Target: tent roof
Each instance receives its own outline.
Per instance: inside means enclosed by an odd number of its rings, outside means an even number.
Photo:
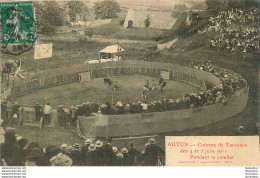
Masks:
[[[99,52],[103,53],[115,53],[124,51],[124,49],[118,45],[110,45],[112,46],[108,46]]]

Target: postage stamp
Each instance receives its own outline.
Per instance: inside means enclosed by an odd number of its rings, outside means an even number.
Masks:
[[[35,23],[34,16],[34,10],[33,3],[31,2],[9,2],[7,3],[2,3],[0,4],[1,20],[1,51],[6,53],[15,54],[20,54],[31,49],[36,39]]]

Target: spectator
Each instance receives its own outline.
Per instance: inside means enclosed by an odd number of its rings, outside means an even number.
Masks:
[[[123,154],[121,153],[117,153],[116,156],[117,160],[116,158],[116,165],[118,166],[122,166],[123,164]]]
[[[73,106],[71,106],[69,118],[70,122],[69,120],[71,127],[76,127],[76,123],[77,117],[76,119],[76,115],[75,111],[76,113],[76,108]]]
[[[90,144],[88,148],[88,151],[86,155],[87,155],[86,160],[86,166],[95,166],[99,165],[97,163],[97,155],[96,148],[95,144]]]
[[[113,155],[114,155],[113,149],[111,144],[112,140],[113,139],[107,139],[106,141],[106,145],[105,143],[103,147],[104,155],[104,165],[107,166],[111,166],[112,164]]]
[[[36,117],[35,119],[36,121],[40,121],[41,115],[42,117],[42,111],[43,113],[42,107],[37,104],[39,103],[36,103],[35,110],[35,117]]]
[[[118,150],[117,147],[112,147],[113,152],[112,161],[112,166],[116,166],[117,164],[117,156],[116,158],[117,150]]]
[[[97,166],[103,166],[104,164],[104,153],[103,142],[99,140],[97,140],[95,145],[96,147],[96,152],[95,150],[96,154],[96,162]]]
[[[43,111],[44,113],[43,126],[44,126],[48,124],[50,124],[51,116],[51,112],[52,108],[48,102],[44,107]]]
[[[12,107],[11,116],[11,120],[9,124],[9,125],[13,123],[18,124],[19,120],[19,111],[20,105],[19,107],[18,102],[15,102],[13,106]]]
[[[145,163],[146,166],[157,166],[158,164],[158,159],[159,153],[163,153],[164,155],[164,150],[163,150],[157,145],[156,144],[156,140],[153,138],[149,138],[148,143],[150,143],[146,146],[145,151],[146,162]]]
[[[43,165],[47,166],[51,166],[51,163],[49,162],[50,158],[51,158],[58,154],[60,150],[60,148],[56,146],[48,146],[46,149],[44,157],[45,157],[44,161],[45,159],[45,164]]]
[[[25,158],[26,159],[25,166],[41,166],[40,161],[41,163],[41,160],[44,156],[44,154],[41,149],[37,148],[33,148]]]
[[[72,151],[70,153],[70,157],[73,161],[73,166],[80,166],[81,160],[81,152],[79,151],[80,147],[81,146],[77,143],[76,142],[72,148]]]
[[[64,109],[62,105],[59,105],[59,108],[57,110],[57,118],[59,122],[60,127],[65,128],[66,128],[66,111],[65,113]]]
[[[137,158],[139,154],[139,151],[138,150],[134,148],[134,146],[133,142],[129,142],[129,151],[128,149],[130,160],[130,165],[132,166],[137,164],[136,161],[137,163]]]
[[[52,166],[71,166],[73,163],[72,159],[67,155],[62,153],[58,153],[58,154],[50,159],[50,162]]]
[[[15,135],[15,129],[10,127],[7,127],[6,132],[4,138],[5,136],[5,143],[2,143],[1,148],[1,159],[4,159],[5,163],[9,166],[24,166],[24,154],[21,150],[21,149],[17,143]]]
[[[128,150],[128,149],[124,147],[124,148],[121,149],[122,154],[123,154],[122,162],[122,166],[133,166],[131,165],[133,162],[132,157],[129,155]]]

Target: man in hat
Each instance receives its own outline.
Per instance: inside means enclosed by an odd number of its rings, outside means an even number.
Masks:
[[[131,159],[129,160],[131,161],[130,164],[132,166],[134,166],[136,161],[137,156],[139,155],[139,151],[138,150],[134,148],[134,146],[133,142],[129,142],[129,150],[128,148],[129,155]]]
[[[4,137],[5,143],[2,143],[1,146],[1,159],[4,159],[5,163],[6,161],[7,166],[24,166],[24,152],[17,144],[17,140],[15,134],[15,129],[10,127],[7,127],[6,130]]]
[[[45,126],[45,124],[49,124],[50,122],[51,116],[51,112],[52,108],[48,102],[44,107],[43,109],[44,117],[43,122],[43,126]]]
[[[92,142],[92,139],[89,138],[85,140],[85,144],[81,149],[81,163],[84,165],[86,162],[86,157],[88,152],[88,148]]]
[[[132,157],[129,155],[128,150],[128,149],[124,147],[124,148],[121,149],[121,151],[123,155],[122,162],[122,166],[131,166],[131,163],[133,163]]]
[[[118,147],[112,147],[113,152],[112,161],[112,166],[116,166],[117,164],[116,165],[117,161],[117,157],[116,157],[118,149],[116,148]]]
[[[25,158],[26,159],[25,164],[25,166],[41,166],[40,161],[41,163],[41,159],[43,159],[44,155],[44,154],[41,149],[37,148],[33,148]]]
[[[145,149],[145,165],[148,166],[157,166],[158,164],[158,157],[159,153],[160,153],[164,154],[164,150],[161,148],[156,144],[156,140],[153,138],[149,138],[148,143]]]
[[[97,166],[104,166],[104,153],[103,142],[99,140],[97,140],[95,145],[96,147],[97,161],[96,159],[97,163]]]
[[[60,151],[59,152],[64,154],[69,155],[68,146],[67,144],[62,144],[60,147]]]
[[[50,162],[52,166],[71,166],[73,163],[72,159],[67,155],[62,153],[58,153],[58,154],[50,159]]]
[[[35,108],[35,115],[36,119],[35,117],[36,121],[40,121],[40,119],[42,115],[42,111],[43,111],[41,106],[38,105],[38,103],[36,103]]]
[[[65,113],[64,109],[62,105],[59,105],[59,108],[57,110],[57,118],[59,122],[60,127],[65,128],[66,128],[66,111]]]
[[[116,166],[122,166],[123,164],[122,165],[123,160],[122,162],[123,156],[123,154],[121,153],[117,153],[116,156]]]
[[[86,159],[85,165],[88,166],[97,166],[97,157],[96,148],[95,144],[90,144],[88,148],[87,154],[85,155],[87,155],[85,161]]]
[[[72,151],[70,153],[70,157],[73,161],[73,166],[80,166],[81,160],[81,152],[79,151],[80,147],[81,146],[77,143],[75,143],[72,148]]]
[[[58,154],[60,150],[60,148],[56,146],[48,146],[45,151],[45,156],[44,154],[45,159],[43,159],[47,162],[45,162],[45,166],[51,166],[51,163],[49,162],[50,158],[51,158]]]
[[[114,154],[113,149],[111,144],[112,140],[113,139],[107,139],[106,141],[106,145],[105,143],[103,147],[104,155],[104,165],[107,166],[111,166],[112,164],[112,159]]]
[[[73,106],[71,106],[70,111],[69,117],[70,119],[70,123],[71,127],[76,127],[76,108]]]
[[[99,106],[96,100],[92,103],[91,104],[90,108],[91,112],[92,113],[97,113],[99,110]]]

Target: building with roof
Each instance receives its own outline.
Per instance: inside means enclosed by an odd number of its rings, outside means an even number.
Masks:
[[[102,59],[112,59],[112,61],[122,60],[120,59],[123,57],[125,57],[125,50],[123,48],[116,44],[116,45],[107,46],[106,48],[102,49],[99,53],[99,57],[100,61]]]
[[[172,17],[172,12],[156,11],[143,10],[129,9],[124,23],[124,28],[128,28],[129,26],[129,22],[131,21],[133,22],[132,26],[141,28],[145,27],[145,21],[149,16],[149,19],[150,23],[149,28],[154,28],[161,29],[170,30],[176,22],[177,19]]]

